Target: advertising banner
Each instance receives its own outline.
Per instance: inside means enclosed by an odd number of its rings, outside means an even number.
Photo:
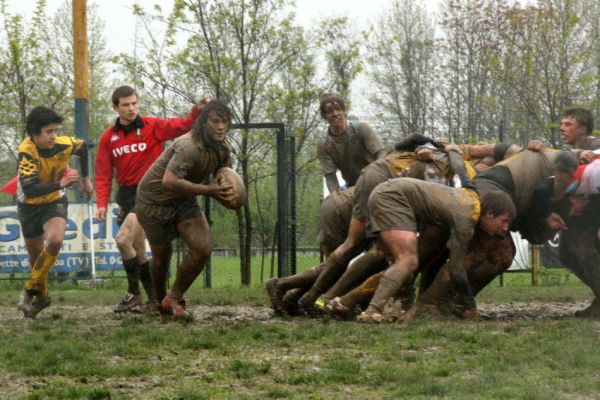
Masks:
[[[63,245],[58,259],[53,267],[54,271],[68,272],[91,271],[91,246],[94,242],[96,270],[105,270],[122,269],[121,258],[114,239],[119,229],[116,221],[118,210],[116,203],[109,204],[107,214],[107,220],[102,222],[90,217],[88,203],[70,203],[68,209],[68,217]],[[16,206],[0,207],[0,273],[11,273],[28,272],[28,258],[22,235]],[[95,206],[92,210],[95,214]],[[93,233],[93,240],[90,238]]]

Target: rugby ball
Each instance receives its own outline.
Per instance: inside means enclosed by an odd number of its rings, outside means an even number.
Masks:
[[[241,208],[245,204],[247,199],[245,186],[241,177],[235,170],[224,166],[223,168],[219,169],[215,175],[215,179],[217,183],[221,184],[225,182],[230,183],[233,187],[234,197],[229,201],[225,201],[218,199],[216,200],[226,208],[235,210]]]

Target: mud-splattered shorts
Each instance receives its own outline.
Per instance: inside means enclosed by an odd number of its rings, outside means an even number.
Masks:
[[[145,233],[149,243],[154,245],[163,244],[172,240],[178,237],[177,225],[185,220],[202,216],[203,213],[198,204],[196,198],[192,198],[173,204],[166,205],[150,204],[145,203],[138,198],[136,198],[135,212],[139,222]]]

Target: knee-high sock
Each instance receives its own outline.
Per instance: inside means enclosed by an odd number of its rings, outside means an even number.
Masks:
[[[450,274],[447,268],[441,268],[433,281],[424,292],[420,293],[418,298],[417,303],[426,304],[441,305],[448,302],[449,298],[451,297],[452,281]]]
[[[156,299],[154,292],[154,288],[152,284],[151,276],[149,266],[150,263],[147,261],[139,266],[139,272],[140,280],[148,297],[148,301],[154,302]]]
[[[314,267],[295,275],[277,279],[277,288],[281,290],[286,291],[297,288],[307,289],[311,287],[317,279],[319,275],[323,269],[323,262],[319,265]]]
[[[372,275],[377,273],[386,268],[387,263],[384,255],[378,252],[367,252],[356,259],[349,267],[332,287],[325,293],[324,297],[327,299],[331,299],[345,295],[348,292],[359,285]]]
[[[297,303],[304,293],[306,293],[307,289],[303,288],[296,288],[287,291],[283,298],[283,302],[289,304],[293,304]]]
[[[140,293],[139,283],[140,275],[140,266],[137,257],[127,260],[123,260],[123,266],[126,273],[128,284],[128,292],[138,296]]]
[[[160,301],[166,296],[167,287],[168,272],[169,270],[168,265],[161,265],[158,261],[156,257],[153,257],[150,268],[150,272],[152,284],[154,288],[154,293],[157,300]]]
[[[341,255],[337,255],[335,252],[325,261],[323,270],[315,282],[305,295],[302,297],[302,301],[308,303],[314,303],[320,295],[324,293],[338,280],[345,270],[349,262],[363,250],[362,246],[359,248],[353,248],[348,250]]]
[[[414,281],[412,282],[408,282],[403,285],[396,294],[395,298],[401,301],[401,309],[405,311],[409,310],[414,304],[416,297],[415,289],[414,285]]]
[[[595,235],[591,231],[582,229],[581,227],[576,225],[561,233],[560,253],[562,262],[571,269],[576,276],[592,289],[596,298],[600,300],[600,256],[596,247],[598,241]]]
[[[358,306],[361,307],[368,305],[377,289],[380,280],[384,273],[383,271],[370,277],[360,285],[347,293],[340,298],[341,303],[348,308],[353,309]]]
[[[172,299],[180,300],[191,285],[204,268],[206,263],[207,257],[203,257],[199,260],[194,260],[190,254],[188,253],[183,259],[178,268],[175,281],[169,295]]]
[[[413,273],[403,268],[398,268],[390,267],[383,275],[369,305],[368,310],[381,312],[390,298],[398,292],[406,282],[410,282],[412,279]]]
[[[26,282],[25,286],[26,290],[39,293],[46,296],[48,293],[48,273],[58,257],[58,254],[54,255],[47,252],[45,247],[35,261],[31,269],[30,279]]]

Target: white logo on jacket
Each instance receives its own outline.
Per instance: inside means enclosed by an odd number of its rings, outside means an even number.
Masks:
[[[120,139],[118,135],[114,135],[114,133],[111,137],[111,142],[112,142],[116,141]]]
[[[135,143],[130,145],[126,145],[112,149],[112,153],[114,157],[118,157],[124,154],[135,153],[142,152],[146,150],[147,146],[147,144],[142,142],[143,143]]]

